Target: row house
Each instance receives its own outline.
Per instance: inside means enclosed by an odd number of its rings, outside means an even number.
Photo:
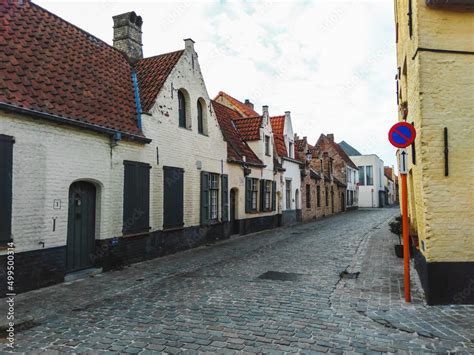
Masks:
[[[267,106],[262,107],[263,114],[259,115],[255,112],[253,117],[242,117],[239,112],[223,104],[218,95],[211,103],[216,114],[220,127],[227,145],[227,154],[226,167],[229,172],[230,210],[231,234],[246,234],[278,226],[281,208],[278,203],[281,189],[278,183],[281,171],[274,168],[274,151],[271,143],[272,133]]]
[[[290,111],[286,111],[284,115],[269,117],[267,105],[262,107],[262,117],[254,110],[254,106],[248,99],[242,102],[221,90],[215,98],[215,102],[232,110],[225,113],[222,109],[222,114],[226,114],[229,118],[218,118],[224,131],[229,119],[240,137],[257,155],[264,163],[266,169],[273,172],[275,176],[273,180],[276,185],[276,212],[280,219],[277,225],[287,225],[301,221],[300,172],[301,162],[295,158],[295,149],[294,136]]]
[[[192,39],[185,40],[184,49],[143,59],[141,36],[142,19],[133,12],[114,16],[113,47],[29,1],[3,3],[0,16],[3,40],[0,44],[0,68],[2,75],[0,86],[0,202],[0,262],[5,265],[8,246],[15,246],[15,291],[20,292],[60,282],[70,273],[94,267],[108,269],[193,247],[229,235],[229,181],[226,145],[206,89]],[[260,178],[272,180],[274,176],[271,171]],[[5,274],[1,274],[0,284],[5,287]]]
[[[271,117],[271,122],[274,135],[274,142],[277,155],[278,155],[277,162],[283,168],[283,174],[281,182],[283,188],[282,201],[282,224],[287,225],[300,222],[302,218],[301,213],[301,181],[300,170],[303,164],[297,158],[295,152],[296,152],[290,111],[286,111],[284,115]]]
[[[396,176],[395,176],[393,167],[384,166],[384,176],[385,198],[385,204],[387,205],[391,205],[396,203],[397,199],[396,180]]]
[[[345,211],[346,207],[347,184],[346,181],[346,170],[341,169],[346,165],[344,160],[337,149],[332,146],[336,143],[330,141],[332,136],[321,135],[315,146],[308,144],[306,136],[301,139],[295,135],[298,156],[299,160],[304,162],[301,172],[303,193],[302,194],[302,217],[303,221],[309,221],[318,218]]]
[[[328,153],[332,160],[333,175],[336,180],[346,185],[345,197],[345,201],[341,201],[341,210],[346,210],[357,209],[358,205],[358,190],[357,186],[358,180],[358,168],[340,145],[334,141],[334,134],[328,134],[326,135],[322,134],[316,144],[316,149]]]
[[[142,47],[142,18],[132,11],[113,17],[113,47],[29,1],[3,3],[0,15],[3,39],[0,43],[0,69],[3,75],[0,87],[0,262],[5,268],[9,246],[15,249],[15,292],[21,292],[57,283],[89,270],[108,270],[227,238],[234,234],[246,234],[344,211],[352,199],[347,199],[350,184],[345,177],[350,165],[336,149],[325,147],[321,138],[314,147],[298,140],[293,131],[291,113],[270,117],[268,106],[263,106],[260,115],[249,100],[242,102],[223,92],[210,100],[192,39],[184,39],[184,48],[172,52],[144,58]],[[0,273],[1,290],[5,293],[6,274]],[[309,161],[301,151],[312,153]]]

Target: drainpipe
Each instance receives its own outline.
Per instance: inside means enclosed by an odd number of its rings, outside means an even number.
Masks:
[[[142,122],[141,115],[142,111],[140,99],[138,83],[137,74],[135,68],[133,68],[132,71],[132,80],[133,84],[135,101],[137,113],[137,126],[141,131],[142,127]]]

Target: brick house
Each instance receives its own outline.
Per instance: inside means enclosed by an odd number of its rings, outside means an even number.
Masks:
[[[63,281],[67,274],[92,267],[107,269],[185,249],[229,235],[229,196],[226,146],[207,93],[192,39],[185,40],[185,49],[148,58],[142,58],[141,28],[143,20],[133,12],[114,17],[114,47],[28,1],[3,4],[0,19],[3,24],[0,63],[3,79],[0,83],[0,171],[1,190],[0,229],[0,261],[6,263],[6,244],[13,241],[15,247],[15,292],[21,292]],[[0,278],[2,287],[7,284],[3,273]]]
[[[273,133],[267,106],[262,106],[262,115],[257,113],[249,102],[243,103],[224,92],[220,92],[212,102],[219,124],[227,144],[227,168],[229,172],[230,212],[230,218],[233,234],[245,234],[275,227],[281,224],[281,185],[282,167],[278,163]]]
[[[319,156],[323,156],[327,154],[328,160],[328,174],[325,176],[331,176],[333,181],[337,186],[338,194],[335,203],[336,207],[336,211],[344,211],[347,209],[357,208],[357,176],[358,168],[339,145],[334,140],[334,134],[329,134],[325,135],[321,134],[314,148],[317,155]]]

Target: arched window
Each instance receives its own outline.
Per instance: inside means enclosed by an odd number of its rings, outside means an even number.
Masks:
[[[203,108],[202,104],[199,99],[197,102],[197,111],[198,129],[198,133],[203,134],[204,134],[204,130],[203,113]]]
[[[185,97],[182,91],[180,89],[178,92],[179,117],[179,127],[183,127],[186,128],[186,102]]]

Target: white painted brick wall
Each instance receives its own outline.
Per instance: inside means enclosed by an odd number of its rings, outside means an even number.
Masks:
[[[113,149],[107,136],[67,126],[8,113],[0,113],[0,133],[14,137],[16,141],[13,155],[13,178],[12,233],[18,252],[42,248],[39,242],[44,242],[44,248],[66,245],[67,236],[68,202],[69,185],[78,180],[86,180],[97,184],[97,208],[96,239],[103,239],[122,235],[123,215],[123,191],[124,159],[149,163],[152,167],[150,174],[150,224],[153,230],[163,229],[163,165],[184,168],[184,217],[185,227],[200,224],[200,172],[196,167],[196,160],[202,161],[202,170],[219,173],[227,173],[226,146],[214,115],[209,109],[210,102],[194,50],[188,48],[179,61],[158,95],[158,104],[152,109],[152,115],[142,115],[145,135],[153,140],[151,144],[145,145],[122,140]],[[190,130],[178,127],[177,92],[171,98],[171,86],[186,89],[190,96],[192,126]],[[208,106],[207,115],[208,136],[197,134],[197,107],[196,100],[202,97]],[[61,209],[53,209],[54,199],[61,199]],[[156,151],[158,146],[161,161],[157,164]],[[168,118],[158,106],[165,106]],[[56,229],[53,233],[53,218],[56,218]],[[191,57],[195,56],[193,69]]]

